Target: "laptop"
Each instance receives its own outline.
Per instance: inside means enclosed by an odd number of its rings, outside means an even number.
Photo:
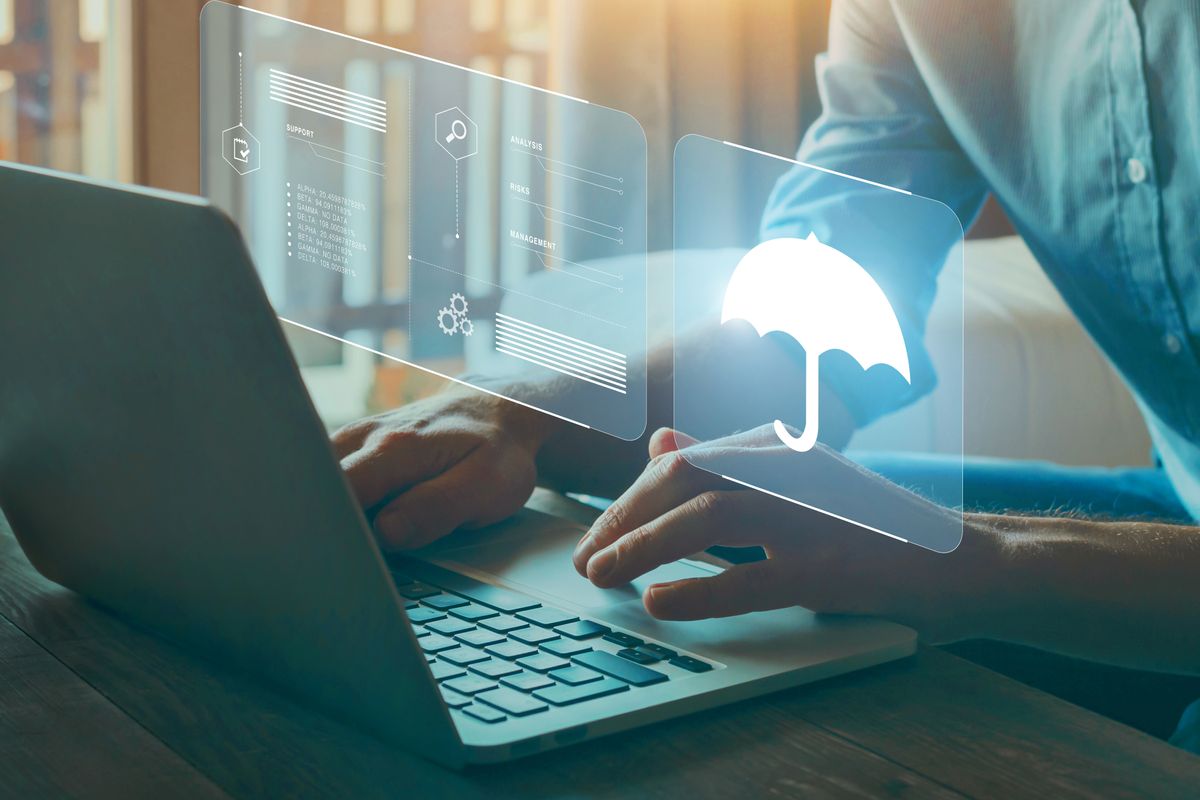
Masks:
[[[504,761],[896,659],[914,652],[915,634],[905,627],[868,618],[822,617],[798,607],[689,624],[653,620],[639,598],[645,582],[711,574],[721,567],[698,559],[672,562],[629,587],[600,591],[575,573],[569,557],[584,528],[575,522],[528,509],[489,530],[456,533],[420,554],[384,559],[344,477],[236,227],[224,214],[200,198],[111,184],[29,167],[0,164],[0,240],[6,243],[0,297],[0,506],[32,563],[45,576],[206,656],[246,669],[309,704],[444,765]]]

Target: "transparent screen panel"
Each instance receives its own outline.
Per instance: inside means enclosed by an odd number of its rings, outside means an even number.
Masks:
[[[203,177],[206,193],[240,224],[275,310],[284,321],[481,388],[622,438],[636,439],[646,425],[646,378],[642,355],[646,342],[646,141],[638,122],[621,112],[248,9],[210,2],[202,18]]]
[[[941,553],[955,549],[962,537],[963,372],[963,228],[953,211],[934,200],[701,136],[686,136],[675,151],[675,426],[701,442],[682,451],[693,464],[742,484]],[[937,468],[909,472],[935,476],[937,485],[900,485],[877,476],[898,463],[937,464]],[[761,230],[749,235],[730,221],[745,217],[748,208],[763,211]]]

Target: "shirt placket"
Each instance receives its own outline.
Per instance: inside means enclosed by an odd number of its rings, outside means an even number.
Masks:
[[[1136,12],[1129,0],[1116,0],[1116,27],[1110,65],[1113,73],[1115,98],[1114,160],[1121,166],[1117,183],[1119,223],[1126,269],[1139,296],[1136,300],[1153,314],[1161,357],[1148,360],[1162,364],[1165,357],[1170,372],[1178,374],[1183,368],[1192,369],[1198,363],[1187,333],[1186,320],[1169,268],[1163,236],[1162,195],[1154,158],[1154,145],[1150,99],[1144,60],[1144,41]],[[1187,426],[1195,431],[1197,426],[1194,414],[1180,407],[1182,384],[1170,380],[1160,381],[1176,388],[1167,390],[1176,409],[1188,415]]]

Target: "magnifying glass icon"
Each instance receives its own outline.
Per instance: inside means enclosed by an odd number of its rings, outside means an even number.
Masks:
[[[467,130],[465,123],[460,119],[455,119],[451,125],[450,133],[445,138],[446,143],[450,143],[456,140],[461,140],[466,138]]]

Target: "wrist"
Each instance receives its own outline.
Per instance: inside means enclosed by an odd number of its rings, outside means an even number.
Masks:
[[[450,384],[445,391],[458,396],[462,401],[478,409],[482,408],[484,417],[491,420],[501,433],[520,444],[534,457],[547,442],[566,422],[539,410],[528,403],[536,398],[537,390],[530,385],[484,378],[480,376],[465,375],[460,378],[460,382]]]
[[[1015,595],[1006,582],[1010,574],[1006,564],[1008,556],[1003,531],[989,515],[963,514],[963,538],[958,548],[944,555],[931,555],[936,562],[935,571],[945,579],[937,582],[942,590],[938,592],[936,615],[942,622],[936,626],[939,632],[936,638],[940,642],[974,638],[995,638],[998,623],[1011,613]]]

